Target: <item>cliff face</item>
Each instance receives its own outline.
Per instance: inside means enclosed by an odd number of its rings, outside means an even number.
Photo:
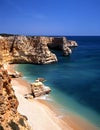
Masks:
[[[62,50],[64,55],[69,55],[71,52],[71,48],[70,50],[69,46],[77,46],[73,40],[73,44],[64,37],[57,38],[55,37],[43,37],[21,36],[0,36],[0,61],[2,62],[19,63],[29,63],[42,64],[46,64],[54,62],[57,62],[57,58],[55,54],[52,53],[49,49],[49,48],[54,49],[58,49]]]
[[[48,46],[43,42],[41,42],[41,37],[33,37],[17,36],[10,36],[8,37],[0,37],[0,50],[1,58],[0,56],[1,61],[4,60],[2,61],[13,63],[31,63],[42,64],[46,64],[52,62],[56,62],[57,60],[56,55],[52,53],[51,52],[48,48]]]
[[[14,93],[14,92],[13,88],[12,90],[11,79],[8,74],[6,70],[3,69],[5,68],[0,68],[0,130],[30,130],[30,127],[28,126],[26,117],[23,116],[19,114],[17,110],[18,104],[19,104],[17,99]]]

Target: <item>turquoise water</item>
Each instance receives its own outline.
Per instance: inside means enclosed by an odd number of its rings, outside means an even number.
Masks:
[[[100,127],[100,37],[69,37],[69,39],[73,39],[77,41],[79,45],[79,47],[73,49],[73,52],[71,56],[67,57],[63,57],[61,51],[51,51],[55,52],[58,57],[58,63],[51,64],[47,65],[40,65],[24,64],[18,65],[18,70],[22,72],[23,72],[24,78],[28,80],[30,82],[32,82],[39,77],[44,77],[47,81],[45,84],[51,87],[52,91],[48,98],[47,99],[53,102],[60,104],[60,105],[59,109],[64,113],[69,111],[77,114],[84,117],[85,118],[97,126]]]

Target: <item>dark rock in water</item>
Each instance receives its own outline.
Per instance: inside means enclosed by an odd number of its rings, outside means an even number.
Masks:
[[[0,36],[0,62],[6,63],[4,62],[13,63],[26,63],[43,64],[48,64],[53,62],[57,62],[57,58],[55,54],[52,53],[49,49],[49,48],[54,49],[59,49],[63,51],[64,55],[67,55],[71,54],[71,49],[68,47],[77,46],[77,43],[74,41],[70,41],[65,38],[67,37],[46,37],[30,36],[26,36],[8,35],[4,35]]]
[[[39,78],[36,80],[39,80],[40,82],[44,82],[47,81],[43,78]]]
[[[48,86],[46,86],[41,82],[38,80],[37,80],[33,83],[31,83],[31,90],[34,97],[38,97],[43,95],[48,94],[52,91],[51,90]]]

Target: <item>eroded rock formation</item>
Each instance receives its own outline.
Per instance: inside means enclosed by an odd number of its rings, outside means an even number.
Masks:
[[[34,83],[31,83],[31,88],[32,94],[34,97],[38,97],[43,95],[48,94],[52,91],[51,90],[48,86],[45,86],[42,82],[42,80],[41,82],[38,78]]]
[[[35,38],[23,36],[10,36],[8,37],[0,37],[0,57],[1,61],[5,62],[16,63],[30,63],[41,64],[45,64],[53,62],[56,62],[57,60],[57,59],[56,55],[51,52],[48,48],[48,46],[44,43],[41,42],[41,38],[39,36],[39,38],[37,37]]]
[[[20,113],[19,114],[17,110],[18,104],[19,104],[14,92],[14,91],[11,84],[11,79],[8,74],[6,70],[5,71],[3,67],[0,67],[0,130],[30,130],[32,129],[28,126],[27,119],[24,115],[23,117]]]
[[[74,41],[69,41],[65,38],[67,37],[46,37],[28,36],[16,36],[12,35],[14,36],[0,36],[0,60],[1,62],[18,63],[29,63],[42,64],[46,64],[54,62],[57,62],[57,58],[55,54],[54,54],[48,49],[58,49],[62,50],[64,55],[68,55],[72,53],[71,49],[68,47],[77,46],[77,43]]]
[[[77,41],[66,40],[68,39],[65,37],[52,37],[51,40],[52,38],[51,42],[47,42],[49,43],[47,44],[49,48],[58,50],[62,50],[63,51],[63,55],[65,55],[66,56],[71,54],[72,52],[70,47],[76,47],[79,45],[75,42]]]

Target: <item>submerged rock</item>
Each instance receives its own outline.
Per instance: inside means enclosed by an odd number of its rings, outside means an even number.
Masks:
[[[40,82],[44,82],[47,81],[43,78],[39,78],[36,80],[39,80]]]
[[[43,95],[48,94],[52,91],[51,90],[48,86],[46,86],[41,82],[38,80],[37,80],[33,83],[31,83],[31,91],[34,97],[38,97]]]

